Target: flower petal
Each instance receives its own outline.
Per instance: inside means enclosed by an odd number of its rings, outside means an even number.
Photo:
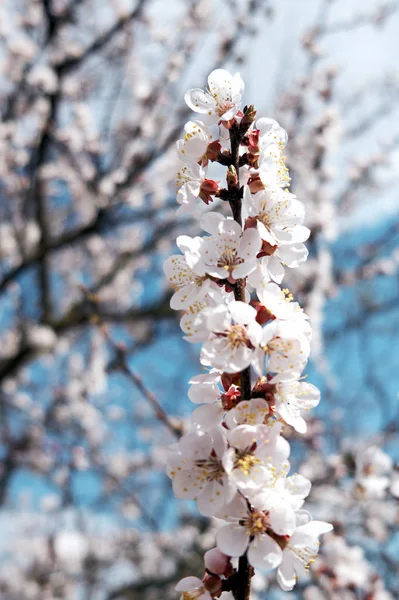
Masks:
[[[224,504],[224,495],[223,486],[216,481],[208,482],[203,491],[199,495],[197,499],[197,507],[200,513],[205,516],[213,516]]]
[[[283,559],[281,564],[277,572],[277,580],[280,586],[284,591],[288,591],[292,590],[295,585],[297,579],[295,573],[293,562],[293,558],[290,552],[287,551],[283,553]]]
[[[263,536],[254,539],[251,543],[248,550],[248,560],[253,567],[268,570],[275,568],[282,562],[282,551],[278,544],[268,535],[264,534]]]
[[[207,114],[207,115],[215,113],[217,104],[214,98],[203,90],[199,88],[189,89],[185,94],[184,99],[187,105],[194,111],[201,114]]]
[[[219,529],[216,535],[217,547],[224,553],[229,556],[241,556],[245,551],[248,545],[249,538],[244,527],[237,524],[228,524]]]
[[[191,420],[194,426],[203,430],[207,431],[215,426],[221,422],[223,413],[222,407],[217,405],[211,404],[205,404],[199,407],[194,410],[191,416]]]

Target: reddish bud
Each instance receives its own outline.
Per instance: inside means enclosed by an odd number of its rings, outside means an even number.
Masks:
[[[210,593],[213,598],[220,596],[222,591],[222,582],[221,578],[216,575],[211,575],[207,573],[203,577],[202,581],[206,590]]]
[[[258,156],[260,152],[259,143],[259,130],[250,130],[246,135],[244,138],[243,143],[244,144],[248,147],[248,151],[252,154]]]
[[[249,128],[251,124],[255,121],[256,115],[256,111],[254,107],[254,105],[249,105],[244,108],[244,113],[241,122],[240,126],[243,131],[244,129],[244,131]]]
[[[216,161],[221,151],[221,145],[219,140],[216,140],[216,141],[209,143],[206,152],[206,156],[208,160],[212,161]]]
[[[222,394],[221,398],[222,404],[224,410],[230,410],[236,406],[239,402],[241,398],[241,393],[240,389],[235,385],[231,385],[226,393]]]
[[[260,302],[253,299],[250,303],[255,309],[257,311],[256,320],[260,325],[262,325],[266,324],[270,320],[275,318],[273,314],[267,309],[267,307]]]
[[[213,200],[212,196],[215,195],[219,188],[217,182],[213,180],[205,179],[204,180],[201,185],[199,196],[207,206]]]

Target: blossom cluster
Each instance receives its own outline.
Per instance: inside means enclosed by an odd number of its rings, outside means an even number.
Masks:
[[[280,287],[286,268],[296,268],[308,258],[305,243],[311,232],[304,226],[305,206],[289,190],[290,176],[283,160],[287,134],[273,119],[257,118],[254,106],[240,107],[245,85],[240,77],[218,68],[209,75],[207,89],[192,89],[185,94],[185,101],[199,118],[186,123],[184,138],[176,143],[181,166],[177,179],[177,199],[181,212],[196,212],[203,207],[200,225],[206,235],[193,237],[182,235],[177,238],[179,253],[166,259],[164,271],[175,290],[170,307],[183,313],[180,324],[188,342],[202,344],[200,359],[205,371],[190,380],[189,399],[197,406],[192,415],[192,429],[169,449],[168,470],[176,497],[195,500],[201,514],[224,520],[216,535],[217,547],[205,554],[205,578],[187,577],[176,586],[185,600],[217,598],[225,590],[234,590],[241,576],[242,560],[249,562],[249,571],[277,569],[277,579],[283,590],[292,590],[298,576],[308,571],[318,552],[319,535],[332,529],[330,524],[313,520],[303,506],[311,487],[310,481],[300,474],[289,475],[290,445],[281,433],[286,425],[301,433],[306,431],[305,412],[319,403],[319,390],[305,380],[302,374],[310,354],[311,330],[307,316],[286,288]],[[227,167],[225,189],[216,180],[206,178],[210,161]],[[225,216],[223,208],[229,204],[233,216]],[[220,213],[206,208],[212,203],[221,208]]]

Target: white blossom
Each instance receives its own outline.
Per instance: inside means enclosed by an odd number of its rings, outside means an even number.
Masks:
[[[190,305],[203,298],[211,288],[218,290],[217,285],[210,280],[205,274],[201,276],[194,273],[190,268],[184,255],[173,255],[164,262],[164,273],[174,287],[175,291],[171,299],[170,304],[171,308],[175,310],[187,309]]]
[[[261,340],[253,358],[253,365],[258,374],[262,376],[264,359],[267,358],[267,367],[268,371],[275,374],[279,374],[287,372],[293,375],[301,375],[310,354],[310,343],[311,329],[308,321],[285,321],[277,319],[267,324],[263,329]]]
[[[287,522],[284,512],[278,509],[269,511],[267,506],[262,510],[258,509],[250,510],[244,497],[238,496],[217,515],[229,522],[219,529],[216,536],[217,546],[221,551],[231,556],[238,557],[247,552],[248,560],[253,567],[267,570],[275,568],[282,562],[282,551],[279,545],[269,534],[273,532],[273,527],[283,530],[291,531],[293,523]]]
[[[192,164],[201,163],[204,167],[207,164],[206,153],[208,145],[211,141],[212,137],[208,128],[202,123],[198,121],[190,121],[185,124],[184,128],[185,134],[183,139],[178,140],[176,147],[179,158],[182,162]]]
[[[276,284],[272,282],[263,282],[256,289],[257,295],[259,300],[267,309],[274,318],[283,320],[296,321],[301,321],[309,319],[298,303],[293,301],[293,297],[287,288],[282,289]]]
[[[227,442],[222,429],[215,428],[209,432],[197,431],[190,432],[181,438],[177,448],[172,448],[168,458],[168,473],[173,481],[173,488],[177,497],[196,500],[199,511],[205,515],[212,515],[233,498],[236,492],[236,487],[227,475],[222,462],[223,455],[227,447]]]
[[[274,427],[259,425],[253,426],[241,425],[229,432],[227,438],[230,446],[223,455],[223,462],[226,472],[239,490],[245,495],[254,495],[265,486],[274,485],[278,477],[289,469],[287,461],[290,450],[288,442],[279,435],[280,428],[276,423]]]
[[[226,299],[228,294],[222,290],[215,291],[213,288],[209,288],[206,294],[192,303],[187,309],[180,322],[180,326],[185,334],[184,339],[191,343],[205,342],[209,338],[208,319],[209,313],[211,309],[219,307]]]
[[[240,225],[231,218],[226,218],[218,213],[211,212],[202,216],[200,223],[202,228],[211,235],[203,238],[203,244],[200,250],[201,262],[206,273],[216,278],[224,279],[229,278],[233,280],[245,277],[256,268],[257,255],[261,247],[260,235],[253,229],[243,231]]]
[[[332,530],[332,525],[321,521],[311,521],[298,527],[289,539],[287,545],[283,551],[282,560],[277,573],[277,580],[282,589],[286,591],[293,589],[298,577],[307,573],[311,565],[315,560],[319,550],[319,536]]]
[[[254,308],[240,301],[233,301],[227,306],[222,305],[210,310],[208,314],[207,325],[210,334],[209,338],[202,347],[200,360],[203,365],[213,367],[229,373],[235,373],[247,368],[255,357],[254,351],[262,339],[262,328],[256,321],[256,312]]]
[[[208,89],[192,89],[187,91],[185,95],[185,100],[188,106],[194,111],[200,114],[203,120],[210,123],[216,123],[220,120],[227,121],[233,118],[239,110],[242,95],[244,92],[244,84],[238,72],[233,76],[227,71],[223,69],[216,69],[208,76]]]
[[[287,135],[284,129],[280,127],[275,120],[266,118],[261,118],[256,121],[255,127],[259,130],[259,144],[260,152],[258,160],[259,172],[260,177],[263,183],[267,187],[286,187],[290,181],[288,170],[285,165],[283,152],[287,139]]]
[[[200,192],[201,186],[205,179],[206,173],[205,169],[196,163],[183,165],[177,175],[176,185],[177,193],[177,201],[181,206],[179,212],[183,214],[194,210],[195,209]]]
[[[370,498],[382,498],[390,483],[390,476],[393,467],[391,458],[379,448],[375,445],[359,451],[356,457],[356,481],[358,487],[364,495]]]
[[[288,424],[300,433],[305,433],[307,429],[306,422],[302,415],[302,411],[307,411],[317,406],[320,400],[320,391],[315,386],[308,382],[297,379],[299,378],[284,380],[284,375],[276,375],[273,379],[275,386],[274,396],[275,408],[275,412]]]
[[[204,430],[210,429],[216,425],[221,423],[224,411],[221,401],[221,391],[219,387],[221,379],[220,372],[212,369],[209,373],[197,375],[190,380],[191,387],[188,392],[188,396],[193,403],[203,405],[194,410],[192,414],[192,421],[193,425]]]
[[[241,400],[237,406],[231,409],[226,416],[226,423],[230,429],[238,425],[255,425],[262,424],[270,413],[268,405],[266,401],[260,398],[255,398],[249,401]]]

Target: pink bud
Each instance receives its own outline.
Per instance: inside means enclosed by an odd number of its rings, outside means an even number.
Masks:
[[[222,575],[224,575],[227,569],[230,568],[230,558],[224,554],[217,548],[213,548],[205,553],[204,557],[204,561],[206,569],[212,573]]]
[[[205,179],[204,180],[201,185],[200,190],[199,196],[207,206],[213,200],[212,196],[215,195],[218,190],[218,182],[213,180]]]
[[[241,393],[240,389],[236,385],[231,385],[227,392],[221,395],[221,399],[224,410],[229,410],[235,407],[238,403],[240,401]]]
[[[222,591],[222,580],[216,575],[211,575],[206,573],[202,580],[206,589],[211,595],[214,599],[220,596]]]

